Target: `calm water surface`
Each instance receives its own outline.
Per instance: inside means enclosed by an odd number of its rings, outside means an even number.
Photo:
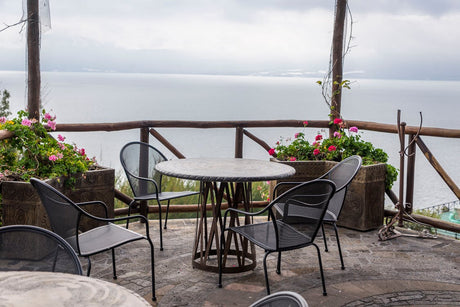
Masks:
[[[256,120],[289,119],[305,120],[326,119],[329,112],[315,79],[270,77],[181,75],[43,72],[42,77],[43,106],[56,114],[58,123],[88,123],[142,120]],[[396,124],[397,109],[402,110],[402,120],[413,126],[419,126],[419,112],[422,112],[424,126],[460,129],[460,111],[458,99],[460,95],[460,82],[448,81],[354,80],[351,90],[345,90],[342,100],[342,114],[345,119],[363,120]],[[230,157],[234,155],[234,131],[230,129],[157,129],[187,157],[202,157],[207,156]],[[138,129],[120,132],[74,133],[63,133],[69,142],[74,142],[80,147],[85,147],[89,155],[96,157],[100,164],[120,169],[118,154],[124,143],[140,138]],[[416,192],[414,206],[420,208],[456,199],[454,194],[449,190],[418,150],[416,170]],[[423,139],[455,182],[460,183],[460,166],[458,162],[460,143],[458,139],[425,138]],[[7,88],[11,94],[11,108],[14,112],[25,107],[25,74],[21,72],[0,72],[0,88]],[[388,152],[392,165],[399,167],[399,141],[396,135],[370,132],[366,132],[362,137]],[[293,136],[299,129],[250,129],[250,131],[263,139],[269,144],[274,144],[281,137]],[[249,139],[245,139],[244,156],[250,158],[268,159],[267,153]],[[318,130],[311,128],[304,131],[311,141]],[[151,143],[163,150],[169,159],[174,157],[152,138]],[[396,182],[394,190],[397,194],[398,187]]]

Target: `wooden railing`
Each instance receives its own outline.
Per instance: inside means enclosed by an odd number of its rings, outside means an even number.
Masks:
[[[145,120],[143,121],[136,121],[109,123],[89,123],[57,124],[56,131],[67,132],[121,131],[126,130],[139,129],[139,139],[144,142],[149,142],[150,136],[154,137],[178,158],[186,158],[183,154],[154,128],[214,129],[219,128],[235,129],[235,157],[243,158],[244,135],[268,151],[270,147],[263,139],[248,131],[247,128],[275,128],[304,127],[304,120],[271,120],[239,121],[191,121],[161,120]],[[460,200],[460,190],[435,158],[421,138],[421,136],[427,136],[460,139],[460,129],[445,129],[441,128],[406,126],[404,122],[404,133],[411,140],[415,138],[409,149],[410,155],[408,159],[407,175],[406,198],[405,202],[399,202],[398,197],[391,191],[386,192],[394,203],[405,203],[400,208],[409,214],[412,214],[412,205],[414,189],[415,157],[415,146],[418,145],[424,155],[453,192]],[[347,127],[356,126],[361,130],[365,130],[386,133],[398,134],[398,125],[353,120],[346,120]],[[436,225],[435,227],[460,233],[460,225],[442,221],[438,221],[434,223],[421,217],[427,223]],[[308,120],[308,128],[329,128],[329,120]],[[116,190],[116,197],[127,204],[131,201],[130,197]],[[149,207],[144,203],[141,207],[141,213],[156,212],[156,207]],[[196,206],[186,206],[173,207],[171,211],[179,210],[183,211],[191,210]],[[0,139],[12,136],[8,132],[0,131]],[[126,214],[125,209],[117,209],[116,214]],[[387,210],[386,215],[394,215],[395,211]],[[265,205],[266,203],[260,201],[257,205]]]

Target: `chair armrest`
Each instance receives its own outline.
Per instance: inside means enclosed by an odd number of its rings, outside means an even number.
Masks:
[[[138,180],[143,181],[149,182],[155,186],[156,197],[157,196],[158,198],[158,193],[161,191],[159,186],[156,181],[150,178],[142,177],[135,175],[130,173],[131,176]]]
[[[144,221],[146,228],[146,234],[148,237],[149,233],[149,228],[148,219],[145,217],[141,215],[133,215],[125,217],[113,218],[103,218],[92,215],[89,213],[85,211],[82,212],[82,213],[89,218],[91,218],[95,220],[103,222],[112,223],[120,221],[126,221],[132,219],[140,219]]]
[[[224,216],[224,221],[222,226],[223,228],[221,229],[225,230],[226,228],[226,222],[227,216],[229,212],[234,212],[238,214],[242,214],[248,216],[255,216],[263,214],[271,208],[272,204],[270,204],[260,211],[254,213],[246,211],[233,208],[229,208],[225,211]]]
[[[75,204],[80,207],[84,207],[88,205],[95,205],[97,204],[104,208],[105,214],[105,218],[108,218],[108,208],[106,204],[104,202],[100,201],[89,201],[85,202],[77,203]]]

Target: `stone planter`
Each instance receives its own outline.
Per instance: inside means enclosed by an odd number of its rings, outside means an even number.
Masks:
[[[383,225],[384,213],[384,199],[385,187],[386,165],[382,163],[378,164],[362,166],[351,184],[347,193],[344,205],[337,223],[340,226],[362,231],[376,229]],[[296,174],[292,177],[278,181],[288,181],[301,182],[315,179],[321,176],[338,163],[331,161],[280,161],[273,159],[275,161],[292,166],[296,169]],[[276,183],[272,183],[273,188]]]
[[[33,225],[49,229],[50,227],[47,215],[38,195],[32,185],[27,182],[5,181],[1,183],[2,209],[2,217],[3,225],[9,225],[20,224]],[[114,183],[115,175],[113,169],[105,168],[89,171],[78,177],[74,188],[64,188],[61,180],[53,179],[45,181],[62,192],[76,203],[81,202],[99,200],[104,202],[108,207],[109,218],[114,216]],[[84,208],[90,213],[97,216],[104,216],[104,211],[97,207],[92,205]],[[82,219],[82,230],[84,231],[97,226],[97,222]]]

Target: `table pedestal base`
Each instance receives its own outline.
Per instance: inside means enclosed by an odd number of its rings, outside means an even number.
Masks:
[[[220,252],[221,232],[223,220],[221,212],[221,206],[225,195],[229,206],[237,209],[239,205],[241,210],[249,211],[251,200],[251,183],[232,183],[224,182],[220,183],[204,182],[201,185],[201,191],[199,211],[199,216],[197,220],[195,241],[194,246],[192,264],[194,268],[218,273]],[[225,247],[223,251],[223,273],[237,273],[251,270],[255,268],[256,262],[255,246],[245,238],[233,232],[227,232],[225,239]],[[244,221],[233,215],[230,215],[229,225],[250,224],[251,220],[248,216],[244,217]],[[207,210],[206,205],[209,199],[211,200],[212,212],[212,219],[207,218]],[[212,224],[208,227],[209,221]]]

